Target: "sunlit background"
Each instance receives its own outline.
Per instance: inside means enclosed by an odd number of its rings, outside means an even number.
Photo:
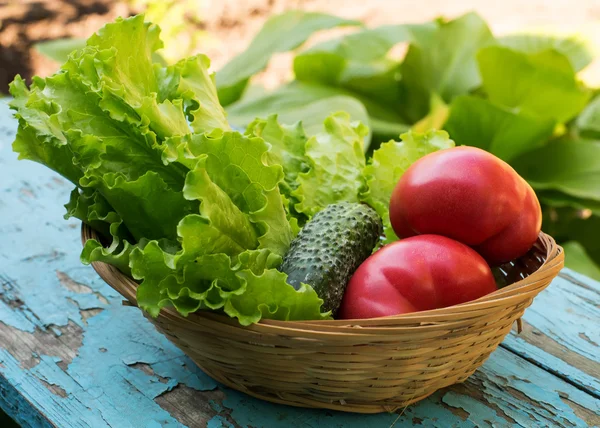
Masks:
[[[168,62],[199,52],[207,53],[216,69],[245,48],[269,16],[290,9],[319,10],[365,22],[369,26],[402,22],[422,22],[441,16],[452,18],[469,11],[476,11],[486,20],[495,34],[503,34],[526,29],[541,29],[559,33],[582,33],[600,47],[600,1],[594,0],[507,0],[496,2],[488,2],[473,0],[429,0],[411,1],[373,0],[367,1],[325,0],[40,0],[5,0],[0,2],[0,92],[7,92],[7,86],[17,72],[26,77],[34,75],[46,76],[56,70],[58,63],[49,59],[71,46],[64,41],[58,46],[43,42],[67,38],[84,39],[116,17],[145,12],[148,19],[160,25],[166,46],[163,55]],[[268,70],[258,79],[268,87],[272,87],[289,77],[291,54],[279,54],[272,60]],[[582,73],[582,78],[591,83],[600,82],[600,67],[596,61]],[[309,43],[338,34],[342,30],[335,30],[314,36]],[[74,40],[72,46],[77,46],[78,40]]]

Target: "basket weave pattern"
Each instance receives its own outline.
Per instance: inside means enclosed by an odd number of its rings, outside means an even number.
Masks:
[[[164,308],[156,319],[150,318],[151,322],[210,376],[227,386],[268,401],[304,407],[314,407],[362,413],[393,411],[423,399],[439,389],[465,380],[489,357],[540,291],[547,287],[564,265],[564,253],[550,236],[541,233],[537,243],[529,253],[515,262],[503,266],[495,273],[511,284],[475,301],[447,308],[376,319],[351,321],[345,320],[289,322],[266,320],[248,327],[242,327],[233,319],[215,313],[199,312],[184,318],[173,309]],[[136,282],[108,264],[97,262],[92,265],[101,277],[132,304],[136,305]],[[82,228],[82,241],[97,237],[93,230],[84,224]]]

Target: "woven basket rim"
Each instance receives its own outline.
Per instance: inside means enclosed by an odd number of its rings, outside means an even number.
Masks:
[[[476,300],[443,308],[384,317],[363,319],[325,320],[285,321],[267,319],[262,319],[258,323],[243,327],[237,320],[226,315],[208,311],[199,311],[184,317],[173,308],[167,307],[161,309],[159,316],[176,319],[181,322],[195,323],[197,317],[210,320],[231,327],[252,330],[262,330],[267,329],[285,335],[303,335],[308,332],[344,336],[349,329],[355,336],[363,327],[366,333],[375,330],[385,330],[381,326],[392,328],[404,327],[408,329],[418,326],[436,325],[442,322],[447,322],[449,317],[455,316],[460,319],[464,314],[481,310],[488,312],[490,307],[503,307],[515,300],[522,300],[522,293],[531,292],[535,295],[540,291],[536,284],[546,282],[547,278],[556,276],[564,265],[564,251],[550,235],[540,232],[537,242],[541,244],[545,252],[545,259],[538,269],[525,278],[497,290]],[[102,262],[91,262],[93,268],[107,283],[126,299],[130,305],[137,306],[136,289],[139,284],[112,265]],[[98,239],[98,233],[87,224],[82,223],[81,232],[82,245],[90,239]],[[319,329],[329,327],[326,332]]]

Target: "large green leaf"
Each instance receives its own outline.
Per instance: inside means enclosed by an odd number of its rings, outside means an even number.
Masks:
[[[312,47],[296,56],[294,60],[294,71],[297,79],[302,81],[317,82],[323,84],[335,86],[341,86],[377,100],[381,103],[397,103],[399,94],[399,62],[387,57],[388,53],[396,44],[413,39],[413,32],[435,31],[435,23],[418,25],[388,25],[370,29],[366,29],[340,38],[327,41]]]
[[[419,33],[411,45],[401,66],[402,82],[401,86],[402,90],[401,94],[402,110],[409,121],[414,122],[420,119],[428,113],[430,97],[432,92],[439,94],[445,102],[450,102],[456,95],[462,95],[479,86],[481,81],[476,61],[476,53],[483,47],[494,43],[494,38],[487,25],[476,13],[469,13],[457,19],[440,24],[436,31]]]
[[[579,35],[573,35],[561,37],[556,35],[536,33],[515,33],[498,38],[500,44],[514,50],[530,54],[535,54],[552,49],[562,54],[568,58],[572,66],[576,71],[580,71],[593,61],[594,55],[590,41]]]
[[[221,105],[226,106],[238,100],[246,87],[249,78],[266,67],[272,55],[278,52],[285,52],[296,48],[306,41],[309,36],[317,31],[345,25],[360,25],[359,22],[321,13],[293,10],[271,17],[264,25],[245,51],[235,57],[221,69],[217,73],[216,79]]]
[[[551,118],[563,123],[572,118],[583,109],[590,97],[590,92],[577,81],[574,71],[567,57],[555,50],[548,50],[533,54],[527,54],[515,51],[505,47],[493,46],[481,50],[478,55],[479,65],[483,81],[483,87],[490,100],[494,103],[547,118]]]
[[[392,141],[382,144],[380,148],[375,151],[369,163],[364,170],[364,175],[366,179],[366,189],[361,195],[361,200],[367,203],[377,211],[383,221],[386,242],[391,242],[397,239],[391,226],[389,215],[389,203],[392,192],[401,177],[411,164],[421,157],[438,150],[453,147],[454,143],[445,131],[431,131],[424,133],[409,132],[401,135],[401,142]]]
[[[247,126],[257,118],[264,118],[276,113],[280,122],[290,124],[301,121],[306,134],[313,135],[321,131],[323,122],[327,117],[339,111],[346,111],[353,120],[358,120],[368,126],[370,125],[369,117],[363,104],[355,98],[350,96],[344,90],[323,86],[296,82],[282,87],[272,92],[262,96],[252,97],[247,101],[243,99],[227,108],[228,118],[232,124],[243,128]],[[367,150],[371,135],[367,135],[365,150]]]
[[[528,153],[520,157],[513,162],[515,169],[537,189],[544,190],[557,190],[572,196],[585,199],[600,200],[600,142],[585,140],[574,140],[563,139],[551,143],[543,147]]]
[[[506,161],[510,161],[521,154],[542,146],[552,134],[554,129],[554,121],[550,119],[545,119],[523,112],[516,112],[494,104],[488,100],[473,96],[462,96],[457,98],[452,102],[449,117],[444,126],[458,145],[466,145],[478,147],[488,151]]]

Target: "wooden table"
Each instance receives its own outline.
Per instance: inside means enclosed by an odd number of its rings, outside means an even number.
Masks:
[[[523,333],[511,334],[480,369],[465,383],[448,388],[398,414],[358,415],[294,408],[259,401],[220,385],[204,374],[148,322],[137,308],[122,305],[120,296],[98,278],[92,268],[79,263],[80,242],[78,222],[63,220],[64,207],[72,186],[55,174],[32,162],[18,161],[10,146],[17,126],[5,104],[0,101],[0,407],[23,426],[96,427],[158,427],[162,426],[219,427],[382,427],[419,425],[444,427],[457,426],[562,426],[567,427],[600,426],[600,284],[566,269],[525,313]]]

